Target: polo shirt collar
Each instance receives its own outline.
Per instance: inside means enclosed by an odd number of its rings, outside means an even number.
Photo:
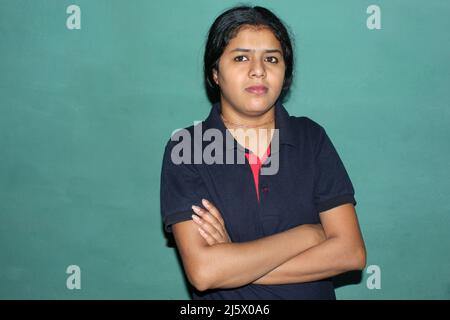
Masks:
[[[290,115],[284,107],[281,102],[277,101],[275,105],[275,128],[279,130],[279,138],[280,144],[284,144],[293,146],[297,146],[297,140],[295,137],[295,133],[292,127],[290,120]],[[210,113],[204,122],[206,128],[213,128],[217,129],[221,131],[225,138],[227,128],[226,128],[221,117],[221,102],[213,103]]]

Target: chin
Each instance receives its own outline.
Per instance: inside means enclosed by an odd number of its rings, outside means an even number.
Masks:
[[[257,101],[255,102],[251,102],[247,104],[247,106],[246,110],[253,115],[263,114],[264,113],[268,111],[274,104],[266,101]]]

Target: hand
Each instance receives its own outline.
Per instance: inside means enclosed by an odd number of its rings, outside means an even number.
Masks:
[[[206,210],[202,208],[196,206],[192,206],[192,208],[197,215],[192,215],[194,221],[199,227],[199,231],[201,236],[206,240],[209,245],[212,245],[220,243],[230,243],[231,241],[225,227],[224,221],[219,211],[213,204],[203,198],[201,203],[205,206]]]

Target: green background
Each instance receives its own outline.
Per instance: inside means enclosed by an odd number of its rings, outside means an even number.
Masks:
[[[29,0],[1,0],[0,25],[0,299],[189,299],[182,268],[175,250],[164,236],[159,209],[159,184],[163,149],[173,130],[191,125],[207,116],[210,107],[202,83],[202,55],[207,31],[217,14],[239,2],[202,0],[195,1]],[[309,117],[325,127],[344,163],[355,187],[356,207],[368,252],[368,265],[381,267],[381,290],[369,290],[365,284],[369,275],[364,269],[360,280],[337,288],[337,299],[450,299],[449,174],[450,152],[450,37],[450,1],[279,1],[246,1],[270,8],[285,21],[295,35],[296,75],[290,100],[284,103],[290,114]],[[81,290],[66,289],[66,268],[73,263],[81,268]],[[370,30],[366,27],[367,7],[372,4],[380,5],[382,30]],[[81,30],[68,30],[66,9],[71,3],[81,7]]]

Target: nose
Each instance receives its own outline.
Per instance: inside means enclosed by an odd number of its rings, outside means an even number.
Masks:
[[[260,78],[260,77],[264,78],[266,74],[265,70],[264,65],[259,59],[254,59],[251,65],[250,72],[249,74],[251,78],[255,77]]]

